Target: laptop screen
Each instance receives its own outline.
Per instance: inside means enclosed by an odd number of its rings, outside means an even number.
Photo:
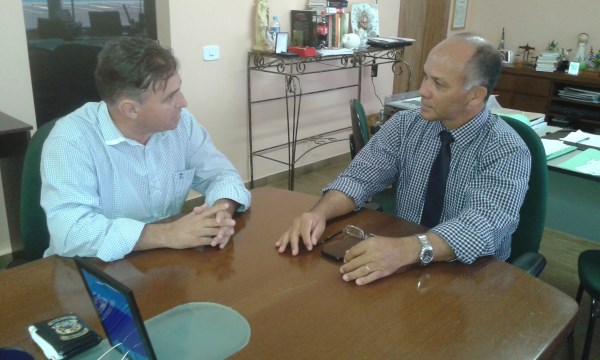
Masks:
[[[152,348],[144,325],[131,290],[124,285],[80,257],[75,257],[75,261],[87,289],[111,346],[118,350],[129,359],[145,359],[154,360],[156,357]]]

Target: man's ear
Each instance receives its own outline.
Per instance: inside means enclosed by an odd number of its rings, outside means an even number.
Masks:
[[[483,86],[475,86],[469,90],[469,102],[473,105],[478,105],[483,103],[485,106],[485,99],[488,93],[487,88]]]
[[[118,101],[117,107],[120,113],[124,116],[131,119],[136,119],[138,116],[139,103],[136,101],[132,99],[128,98],[123,98]]]

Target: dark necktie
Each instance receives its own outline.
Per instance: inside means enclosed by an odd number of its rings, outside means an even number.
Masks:
[[[441,146],[438,155],[433,164],[430,172],[425,201],[421,219],[421,225],[431,228],[439,224],[443,207],[446,186],[450,164],[451,156],[450,144],[454,140],[450,132],[442,130],[439,134],[441,142]]]

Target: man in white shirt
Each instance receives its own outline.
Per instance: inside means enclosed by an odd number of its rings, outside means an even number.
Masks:
[[[185,107],[187,103],[182,91],[177,61],[170,50],[162,47],[153,40],[139,37],[129,37],[108,42],[100,54],[95,76],[102,102],[86,104],[58,121],[44,144],[41,169],[42,183],[41,204],[47,215],[51,243],[44,255],[81,256],[97,257],[105,261],[119,260],[132,251],[166,247],[180,249],[207,245],[225,247],[233,234],[235,222],[232,217],[235,211],[245,211],[250,205],[250,195],[238,173],[229,160],[215,148],[208,133]],[[171,223],[151,224],[156,221],[179,213],[191,187],[205,196],[207,204]]]

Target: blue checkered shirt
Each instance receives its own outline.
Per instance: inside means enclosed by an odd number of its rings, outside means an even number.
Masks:
[[[445,239],[461,262],[471,263],[480,257],[491,255],[504,260],[510,256],[511,236],[519,223],[519,211],[528,186],[531,158],[528,148],[517,133],[497,116],[485,109],[461,128],[450,131],[455,140],[451,143],[451,160],[441,222],[430,230]],[[399,112],[388,121],[373,137],[352,161],[348,169],[323,190],[337,189],[353,199],[358,209],[375,194],[392,184],[397,184],[396,216],[416,223],[420,223],[430,170],[441,145],[438,133],[445,129],[441,122],[424,120],[419,109]]]
[[[105,261],[120,259],[132,251],[145,224],[179,213],[191,187],[204,195],[209,205],[222,198],[231,199],[241,204],[239,211],[245,211],[250,205],[250,195],[237,171],[227,158],[215,148],[209,135],[188,110],[183,109],[179,123],[176,129],[152,135],[146,145],[125,138],[111,120],[105,102],[87,104],[58,121],[45,142],[42,154],[41,174],[42,178],[41,204],[46,213],[50,235],[50,245],[44,255],[81,256],[97,257]]]

